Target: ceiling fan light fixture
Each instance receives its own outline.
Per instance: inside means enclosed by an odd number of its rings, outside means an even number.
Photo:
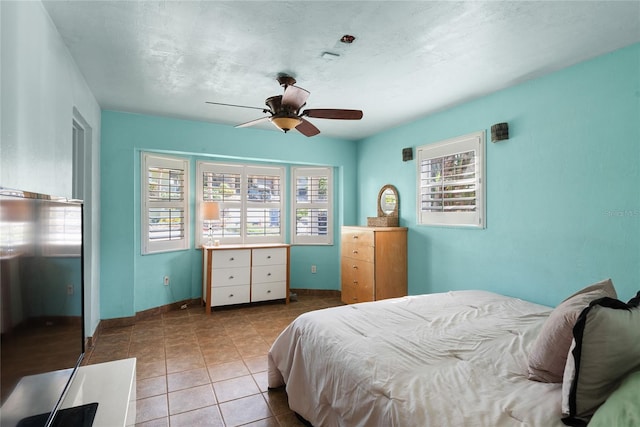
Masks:
[[[302,120],[298,117],[292,116],[294,117],[286,116],[282,116],[278,117],[271,117],[270,120],[277,128],[281,129],[285,133],[292,129],[296,128],[300,124]]]

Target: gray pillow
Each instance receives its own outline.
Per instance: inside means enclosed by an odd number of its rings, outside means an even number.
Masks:
[[[564,417],[562,421],[567,425],[586,425],[594,413],[618,387],[628,374],[640,368],[640,309],[631,301],[627,304],[612,298],[606,297],[592,302],[582,311],[573,329],[573,340],[564,372],[562,392],[562,410]]]
[[[572,329],[579,314],[592,301],[606,296],[616,298],[617,296],[611,278],[589,286],[577,292],[566,299],[554,309],[544,324],[541,331],[537,337],[528,354],[528,378],[537,381],[553,383],[561,383],[569,349],[573,338]]]

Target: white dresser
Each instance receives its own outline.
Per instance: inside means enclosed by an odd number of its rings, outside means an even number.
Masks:
[[[282,299],[289,303],[289,255],[290,245],[284,244],[263,244],[261,245],[237,245],[203,246],[203,298],[207,313],[210,313],[212,307],[263,301]]]

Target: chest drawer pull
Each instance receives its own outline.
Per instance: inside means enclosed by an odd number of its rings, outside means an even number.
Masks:
[[[234,278],[233,274],[232,276],[229,276],[229,279],[234,279]]]
[[[229,261],[234,261],[234,257],[230,257]]]
[[[357,269],[359,267],[357,265],[353,265],[352,267],[353,269]]]
[[[354,254],[358,254],[358,251],[357,250],[353,250],[352,253]]]
[[[232,298],[234,297],[234,294],[230,294],[229,297]]]
[[[271,256],[269,255],[268,254],[267,259],[271,259]]]
[[[271,294],[271,290],[267,290],[268,295],[270,292]]]

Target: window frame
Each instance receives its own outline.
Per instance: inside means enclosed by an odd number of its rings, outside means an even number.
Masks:
[[[486,171],[485,162],[486,154],[485,131],[478,131],[472,133],[417,147],[416,154],[416,195],[417,225],[457,227],[486,229]],[[475,210],[466,212],[454,211],[430,212],[422,209],[422,185],[421,168],[423,161],[461,154],[470,151],[474,151],[475,169],[474,177],[475,193]]]
[[[195,240],[196,246],[200,247],[207,242],[204,234],[198,231],[204,229],[204,221],[202,217],[201,206],[204,200],[204,172],[240,174],[240,201],[220,202],[219,210],[221,217],[225,208],[238,208],[240,212],[240,232],[238,236],[213,236],[214,240],[219,240],[221,244],[250,244],[273,243],[282,243],[286,242],[285,229],[285,223],[286,175],[284,166],[267,166],[247,164],[236,164],[222,163],[199,160],[196,164],[196,199]],[[268,208],[270,205],[280,210],[280,231],[279,235],[268,236],[247,234],[247,217],[248,209],[259,209]],[[248,197],[250,175],[278,176],[280,181],[280,200],[276,202],[251,202]]]
[[[291,239],[291,243],[295,245],[333,245],[334,213],[334,169],[331,167],[321,167],[317,166],[313,167],[295,166],[291,168],[291,209],[290,213]],[[304,208],[327,209],[327,214],[326,225],[327,229],[326,235],[298,235],[296,229],[297,223],[296,214],[297,210],[302,203],[305,203]],[[298,177],[304,177],[315,176],[327,177],[327,199],[326,204],[322,203],[316,203],[299,202],[297,196],[297,183]]]
[[[141,152],[141,171],[140,175],[141,193],[141,251],[142,255],[146,255],[173,251],[186,250],[190,248],[190,211],[189,206],[190,166],[190,162],[187,158],[164,155],[148,152]],[[183,170],[183,195],[182,200],[170,201],[154,201],[149,199],[148,170],[151,168],[157,168]],[[152,241],[149,238],[150,227],[148,209],[155,207],[183,209],[183,236],[179,239]]]

